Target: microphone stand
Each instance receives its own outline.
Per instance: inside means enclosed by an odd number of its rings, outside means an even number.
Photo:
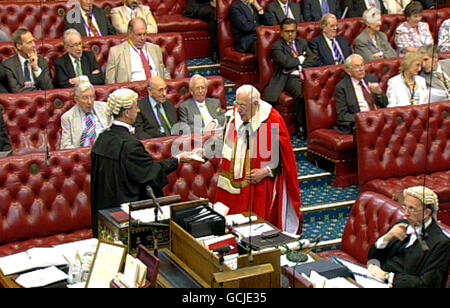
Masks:
[[[147,194],[150,196],[154,203],[155,207],[154,211],[155,215],[155,222],[157,226],[159,223],[158,216],[158,212],[162,212],[160,205],[155,196],[153,190],[150,185],[147,185],[145,188]],[[152,231],[153,238],[154,242],[154,254],[157,258],[158,254],[158,243],[157,236],[155,230],[156,226],[155,226]]]

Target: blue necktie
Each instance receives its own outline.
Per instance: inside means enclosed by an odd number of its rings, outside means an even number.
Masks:
[[[24,65],[24,72],[25,82],[30,82],[32,81],[31,78],[29,67],[29,61],[27,60],[25,60]]]
[[[330,12],[329,6],[327,0],[321,0],[322,16],[326,14],[329,14]]]
[[[338,64],[342,64],[344,61],[343,55],[341,53],[338,47],[335,39],[334,39],[331,41],[332,43],[334,58],[337,63]]]

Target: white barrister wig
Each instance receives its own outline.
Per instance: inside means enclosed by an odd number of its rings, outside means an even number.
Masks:
[[[121,109],[130,109],[134,102],[138,101],[138,94],[132,90],[125,88],[120,89],[116,90],[110,94],[107,100],[107,104],[108,110],[110,115],[119,115]]]
[[[403,195],[404,193],[404,197],[408,196],[408,195],[416,198],[420,200],[424,206],[431,208],[433,212],[433,218],[437,219],[437,213],[439,209],[439,202],[437,194],[430,189],[424,186],[414,186],[416,187],[411,187],[404,190]]]

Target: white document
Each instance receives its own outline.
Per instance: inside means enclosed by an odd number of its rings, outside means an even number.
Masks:
[[[354,274],[355,280],[360,285],[365,288],[389,288],[388,284],[387,284],[380,280],[376,278],[372,277],[367,268],[358,265],[345,260],[340,258],[335,258],[338,262],[345,266]]]
[[[358,288],[357,286],[346,279],[342,277],[335,277],[337,278],[329,279],[327,280],[325,284],[324,288]]]
[[[82,256],[86,253],[90,253],[94,254],[96,250],[98,243],[98,239],[94,238],[90,239],[84,240],[54,246],[54,248],[58,250],[69,262],[74,263],[76,262],[76,255]]]
[[[52,266],[67,265],[68,262],[58,250],[54,248],[32,248],[25,252],[20,253],[0,258],[0,268],[4,275],[11,275],[17,273],[27,271],[36,268],[42,268]]]
[[[133,211],[131,215],[133,219],[141,221],[143,223],[147,223],[154,222],[155,220],[155,211],[154,207],[149,209]],[[170,206],[163,206],[160,208],[162,212],[158,212],[158,221],[170,219]],[[128,214],[129,211],[128,204],[126,204],[121,206],[121,209]]]
[[[146,276],[147,272],[147,265],[143,264],[141,260],[135,258],[130,255],[127,255],[126,260],[125,269],[122,277],[128,288],[133,288],[142,287],[145,283]]]
[[[245,216],[242,214],[232,214],[234,215],[229,215],[225,217],[226,221],[226,224],[229,226],[235,226],[245,224],[250,222],[250,221],[249,217]],[[257,220],[257,217],[255,216],[251,216],[251,221],[253,222]]]
[[[311,271],[309,279],[313,284],[315,288],[324,288],[328,279],[325,277],[319,274],[315,271]]]
[[[25,288],[33,288],[46,286],[60,281],[66,280],[69,277],[64,272],[53,266],[45,269],[38,270],[34,271],[24,274],[20,275],[16,280],[16,282]]]
[[[220,202],[214,203],[216,204],[209,203],[209,206],[216,212],[223,216],[227,216],[228,213],[230,209],[227,206]]]
[[[254,224],[236,228],[234,230],[238,235],[244,238],[246,237],[255,236],[261,235],[264,232],[272,231],[275,229],[269,225],[265,223],[260,223],[258,224]]]

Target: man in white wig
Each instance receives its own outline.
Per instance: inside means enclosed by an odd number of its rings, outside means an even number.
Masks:
[[[369,253],[369,272],[375,277],[383,280],[396,288],[437,288],[442,287],[447,275],[450,256],[450,244],[449,239],[442,231],[437,222],[438,203],[438,196],[431,190],[423,186],[415,186],[403,191],[404,200],[403,204],[405,213],[405,220],[400,221],[393,227],[373,245]]]

